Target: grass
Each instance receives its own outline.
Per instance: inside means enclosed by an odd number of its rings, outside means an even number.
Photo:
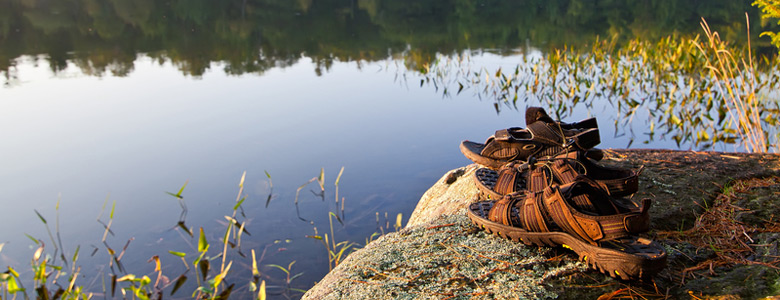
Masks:
[[[711,30],[706,21],[702,20],[701,25],[705,33],[707,40],[694,44],[705,57],[705,67],[720,93],[726,102],[733,126],[743,142],[744,150],[748,152],[768,152],[770,147],[767,130],[765,132],[762,117],[764,105],[757,96],[757,79],[748,38],[748,55],[738,59],[728,49],[728,44],[722,41],[719,34]],[[749,36],[749,24],[746,13],[746,20],[748,31],[747,36]],[[777,125],[775,119],[773,125]],[[777,142],[776,136],[773,141]]]
[[[429,84],[446,96],[469,93],[481,99],[491,99],[497,112],[529,105],[543,105],[560,120],[568,116],[579,106],[600,110],[606,106],[616,110],[611,120],[615,129],[614,136],[630,135],[629,147],[636,141],[645,143],[659,139],[672,139],[680,147],[692,146],[702,149],[731,145],[743,151],[758,152],[778,151],[780,112],[777,90],[780,90],[780,61],[775,57],[754,57],[748,44],[746,50],[721,40],[719,34],[703,23],[704,36],[686,37],[673,35],[654,41],[638,38],[618,46],[618,36],[596,40],[590,47],[554,49],[540,56],[528,52],[518,57],[521,61],[515,67],[474,68],[469,52],[453,56],[441,56],[421,69],[421,85]],[[640,123],[643,136],[638,136],[631,129],[631,123]]]
[[[777,186],[780,181],[777,177],[769,177],[734,181],[723,188],[722,192],[706,210],[697,218],[693,227],[684,231],[671,231],[659,232],[659,237],[689,243],[699,249],[709,249],[714,255],[691,266],[678,270],[679,281],[683,282],[688,278],[694,278],[698,275],[712,275],[718,267],[724,267],[733,268],[740,265],[759,265],[768,267],[772,269],[780,270],[780,261],[776,257],[769,261],[761,260],[762,256],[756,253],[756,248],[766,245],[758,245],[754,237],[764,234],[774,234],[780,232],[780,223],[772,218],[764,219],[757,222],[746,221],[742,215],[754,213],[749,209],[740,207],[738,201],[743,197],[751,197],[755,189]]]
[[[50,227],[50,222],[40,212],[34,211],[46,229],[50,242],[46,243],[29,235],[28,236],[37,246],[33,251],[30,263],[32,279],[10,267],[0,275],[0,299],[32,298],[47,299],[85,299],[109,297],[119,297],[127,299],[158,299],[174,295],[203,299],[229,299],[237,290],[241,290],[240,298],[245,298],[264,299],[274,296],[291,299],[298,297],[306,292],[293,283],[306,272],[293,271],[296,261],[285,264],[258,264],[265,259],[265,250],[258,256],[254,248],[246,254],[241,242],[250,234],[246,227],[248,219],[242,207],[248,196],[244,193],[245,171],[239,181],[237,194],[231,212],[224,216],[224,231],[219,242],[209,241],[206,232],[214,229],[200,227],[195,230],[186,223],[187,209],[184,193],[187,186],[186,182],[175,192],[165,192],[178,200],[182,212],[175,228],[186,232],[182,236],[188,244],[186,236],[198,242],[191,253],[174,249],[165,251],[150,258],[147,262],[154,265],[154,270],[147,274],[131,273],[124,265],[125,258],[133,254],[126,251],[134,239],[129,239],[119,248],[113,246],[111,240],[114,235],[112,227],[116,211],[116,202],[107,210],[109,202],[107,198],[97,218],[103,229],[101,241],[102,247],[93,249],[92,256],[101,249],[108,254],[107,273],[84,274],[79,265],[80,246],[76,248],[71,257],[65,253],[60,236],[59,219],[59,200],[57,204],[57,215],[54,232]],[[337,201],[335,211],[328,212],[330,234],[313,236],[323,241],[327,252],[329,269],[334,268],[351,252],[362,246],[356,243],[347,241],[338,242],[335,237],[335,227],[343,222],[345,198]],[[297,189],[295,203],[297,208],[298,194],[308,183],[318,181],[319,192],[312,192],[324,200],[325,188],[325,172],[322,168],[319,175]],[[171,275],[174,270],[164,270],[162,261],[172,257],[181,261],[185,271]],[[95,276],[94,281],[103,282],[101,290],[93,290],[82,278]],[[272,287],[282,292],[269,293],[267,280],[282,282],[280,286]],[[334,183],[337,200],[339,182],[344,171],[342,167]],[[182,292],[183,287],[192,286],[194,276],[194,287],[188,292]],[[32,289],[25,287],[24,282],[32,282]],[[251,270],[251,275],[246,276],[244,270]],[[47,246],[55,250],[49,255]],[[270,184],[271,174],[265,172]],[[276,278],[279,270],[283,278]],[[376,233],[369,238],[376,238]],[[0,245],[0,252],[5,243]],[[248,260],[251,256],[251,266]]]

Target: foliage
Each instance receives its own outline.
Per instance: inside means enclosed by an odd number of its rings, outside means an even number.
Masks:
[[[536,103],[550,108],[557,117],[562,119],[569,115],[579,106],[591,107],[595,101],[606,102],[616,108],[618,114],[614,117],[615,134],[632,134],[631,143],[635,138],[630,130],[631,122],[639,121],[647,124],[647,140],[671,138],[679,145],[690,144],[707,150],[717,144],[743,143],[748,151],[770,151],[769,146],[778,143],[779,103],[771,100],[780,88],[777,59],[764,58],[763,68],[755,67],[753,54],[721,40],[720,35],[707,29],[705,41],[699,36],[687,37],[674,35],[655,41],[637,38],[621,44],[618,38],[598,40],[590,47],[569,47],[555,50],[541,56],[522,55],[522,61],[512,69],[473,69],[469,52],[453,58],[441,56],[423,68],[421,83],[433,85],[445,95],[471,92],[481,98],[493,99],[497,112],[506,107],[516,110],[519,105],[532,105]],[[753,143],[749,136],[765,137],[766,143]],[[646,112],[648,120],[635,120]],[[748,114],[752,121],[746,122]]]
[[[232,214],[225,215],[225,230],[216,244],[210,236],[213,229],[195,228],[187,225],[187,206],[184,200],[187,181],[175,192],[165,192],[177,200],[182,210],[179,221],[173,229],[184,231],[184,244],[189,244],[193,252],[167,250],[169,256],[156,254],[146,262],[154,265],[154,270],[143,275],[131,272],[125,265],[125,257],[133,256],[126,251],[134,238],[129,239],[120,251],[111,246],[114,235],[112,228],[117,203],[112,204],[104,222],[103,218],[109,203],[107,198],[97,218],[103,228],[102,247],[108,255],[107,272],[84,274],[78,264],[79,246],[71,257],[66,255],[59,239],[59,201],[57,205],[57,216],[54,234],[50,228],[50,222],[39,211],[34,212],[46,228],[55,252],[49,254],[43,241],[28,235],[37,247],[32,255],[31,272],[20,273],[10,266],[0,276],[0,299],[28,298],[32,297],[42,299],[88,299],[101,296],[101,292],[83,282],[82,278],[95,276],[91,281],[104,281],[102,295],[112,298],[137,299],[163,299],[166,293],[173,297],[179,290],[191,288],[191,293],[184,296],[196,299],[227,299],[232,296],[246,298],[248,293],[253,299],[264,299],[270,297],[296,298],[306,292],[295,281],[305,273],[293,271],[294,259],[285,266],[277,264],[259,264],[265,259],[267,247],[259,255],[251,248],[251,264],[242,246],[242,237],[252,235],[246,230],[247,220],[243,207],[247,196],[244,192],[245,171],[238,184],[239,189],[232,207]],[[336,212],[328,211],[330,233],[323,236],[314,235],[308,237],[321,240],[328,250],[329,265],[331,269],[337,265],[359,246],[349,241],[336,242],[334,236],[336,229],[335,220],[344,227],[344,196],[341,200],[341,218]],[[311,192],[325,200],[325,170],[321,169],[318,176],[304,185],[317,180],[320,193]],[[163,261],[171,258],[185,267],[179,275],[169,277],[174,268],[170,265],[164,265]],[[344,170],[343,166],[334,182],[336,196]],[[33,287],[30,291],[23,284],[33,282]],[[396,227],[400,227],[402,217],[398,215]],[[101,249],[93,246],[93,256]],[[265,175],[270,182],[271,176],[266,170]],[[0,243],[1,252],[6,243]],[[374,239],[379,234],[374,234],[369,238]],[[339,211],[339,202],[335,206]],[[316,224],[307,220],[307,224]],[[282,242],[278,239],[274,244]]]
[[[410,52],[409,68],[415,69],[434,59],[437,53],[455,53],[476,48],[508,50],[527,46],[529,41],[535,46],[547,49],[589,43],[594,37],[618,33],[625,37],[638,36],[657,39],[671,32],[689,33],[698,30],[698,16],[721,20],[717,23],[735,34],[723,36],[731,41],[741,37],[741,24],[733,13],[752,9],[747,2],[728,0],[693,1],[615,1],[545,0],[505,1],[444,0],[406,1],[381,0],[337,1],[285,1],[263,0],[231,1],[198,1],[186,0],[160,1],[138,0],[116,1],[74,0],[46,1],[2,0],[0,4],[0,71],[11,72],[15,59],[23,55],[41,55],[55,73],[73,63],[86,74],[124,76],[133,71],[136,56],[145,54],[161,61],[169,60],[186,75],[199,76],[219,62],[228,74],[261,73],[273,67],[293,65],[304,55],[314,59],[318,74],[328,69],[333,61],[382,61],[390,56]]]
[[[754,6],[758,6],[761,10],[761,20],[774,19],[778,19],[777,24],[780,25],[780,1],[776,0],[756,0],[751,4]],[[780,34],[773,32],[769,31],[765,31],[760,34],[760,36],[769,36],[771,40],[772,45],[780,49]]]

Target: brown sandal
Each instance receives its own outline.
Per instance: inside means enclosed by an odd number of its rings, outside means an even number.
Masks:
[[[571,203],[573,197],[586,195],[592,198],[594,202],[605,202],[594,183],[583,180],[579,180],[560,187],[556,185],[550,186],[539,192],[522,194],[511,194],[498,201],[484,201],[472,204],[467,213],[472,222],[487,231],[512,240],[521,242],[527,245],[548,246],[562,246],[573,251],[592,268],[613,277],[626,280],[650,277],[656,274],[665,267],[666,255],[664,248],[656,242],[630,234],[641,229],[637,227],[647,226],[646,214],[622,213],[615,211],[611,214],[596,215],[593,211],[577,209]],[[607,211],[610,205],[596,205]]]
[[[581,152],[574,152],[560,155],[552,158],[533,160],[529,163],[523,163],[515,162],[504,165],[497,171],[485,168],[477,169],[474,176],[475,181],[480,189],[484,193],[491,199],[499,199],[505,195],[521,191],[526,189],[526,183],[530,168],[545,167],[551,171],[553,180],[548,183],[566,184],[572,182],[579,176],[585,176],[603,185],[610,195],[617,198],[630,195],[638,191],[638,176],[642,169],[638,171],[627,169],[602,166],[585,157]],[[538,187],[540,189],[547,185]]]
[[[526,111],[527,128],[515,127],[499,130],[484,143],[480,143],[468,141],[463,141],[460,146],[460,150],[466,157],[475,162],[493,169],[497,169],[509,162],[516,161],[524,161],[531,157],[539,157],[553,156],[563,153],[578,150],[585,151],[592,148],[600,143],[600,137],[595,117],[575,123],[565,123],[553,121],[542,108],[532,107]],[[585,153],[596,160],[604,156],[600,151],[594,150]]]

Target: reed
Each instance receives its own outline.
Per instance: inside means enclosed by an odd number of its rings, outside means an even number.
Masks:
[[[695,47],[705,56],[704,66],[724,99],[727,103],[732,125],[737,131],[743,143],[744,150],[748,152],[769,152],[768,134],[764,129],[764,123],[762,119],[762,112],[765,107],[757,94],[756,73],[748,38],[747,56],[743,55],[741,59],[737,59],[728,48],[728,44],[721,40],[720,35],[712,30],[703,18],[701,24],[706,37],[705,41],[694,43]],[[749,38],[749,21],[746,13],[747,34]]]
[[[502,66],[495,69],[474,66],[471,51],[451,56],[440,55],[420,73],[421,83],[430,85],[447,96],[471,92],[475,98],[491,100],[497,114],[506,109],[515,110],[525,106],[543,106],[560,120],[570,116],[578,106],[580,110],[606,107],[615,112],[603,116],[599,120],[609,119],[614,126],[616,137],[628,135],[628,148],[637,140],[646,143],[656,140],[672,139],[680,147],[694,147],[705,150],[734,144],[735,150],[757,152],[780,151],[776,146],[780,132],[780,105],[776,100],[780,86],[780,59],[754,57],[749,44],[747,51],[721,40],[717,33],[705,26],[704,37],[671,35],[654,41],[638,38],[619,44],[619,35],[597,40],[589,47],[553,49],[542,55],[527,53],[517,56],[520,61],[514,66]],[[635,133],[632,124],[637,123],[643,132]]]

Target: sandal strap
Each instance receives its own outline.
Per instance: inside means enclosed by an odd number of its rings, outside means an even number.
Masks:
[[[512,211],[515,207],[516,203],[520,201],[520,197],[513,197],[512,195],[508,195],[495,202],[493,206],[488,213],[488,219],[494,222],[510,226],[515,226],[520,225],[521,221],[514,222],[512,217],[513,211]]]
[[[495,185],[493,189],[496,193],[504,195],[510,194],[515,192],[516,182],[518,173],[514,167],[506,166],[498,171],[498,177]]]
[[[575,209],[567,202],[566,197],[574,186],[585,182],[578,181],[562,186],[553,186],[545,189],[543,198],[545,207],[549,216],[557,226],[567,233],[574,235],[594,245],[601,241],[618,239],[623,237],[630,236],[632,232],[637,232],[646,231],[649,225],[649,216],[650,200],[645,198],[642,202],[642,209],[638,212],[632,212],[626,213],[594,216],[585,214]]]
[[[551,179],[542,167],[537,167],[529,172],[527,179],[527,188],[529,192],[541,192],[546,188],[551,185]]]
[[[524,201],[521,215],[524,227],[527,231],[542,232],[549,232],[553,220],[550,218],[549,214],[545,213],[543,199],[543,192],[538,192],[534,193],[528,193]]]
[[[607,186],[588,177],[584,174],[579,172],[573,167],[571,162],[565,158],[560,159],[555,159],[551,164],[551,170],[558,181],[562,184],[568,184],[577,181],[584,181],[596,188],[600,189],[609,196],[610,192]],[[617,211],[617,208],[609,201],[597,203],[600,205],[594,204],[587,195],[582,194],[571,197],[571,199],[575,202],[577,207],[583,210],[597,213],[602,212],[607,212]]]
[[[598,223],[593,220],[579,216],[573,212],[571,208],[566,202],[557,186],[545,190],[543,198],[545,207],[556,225],[560,227],[563,231],[576,236],[592,244],[605,237]]]
[[[528,131],[532,134],[532,140],[540,142],[549,145],[565,145],[567,141],[563,133],[559,129],[555,129],[547,123],[542,121],[537,121],[527,126]]]

